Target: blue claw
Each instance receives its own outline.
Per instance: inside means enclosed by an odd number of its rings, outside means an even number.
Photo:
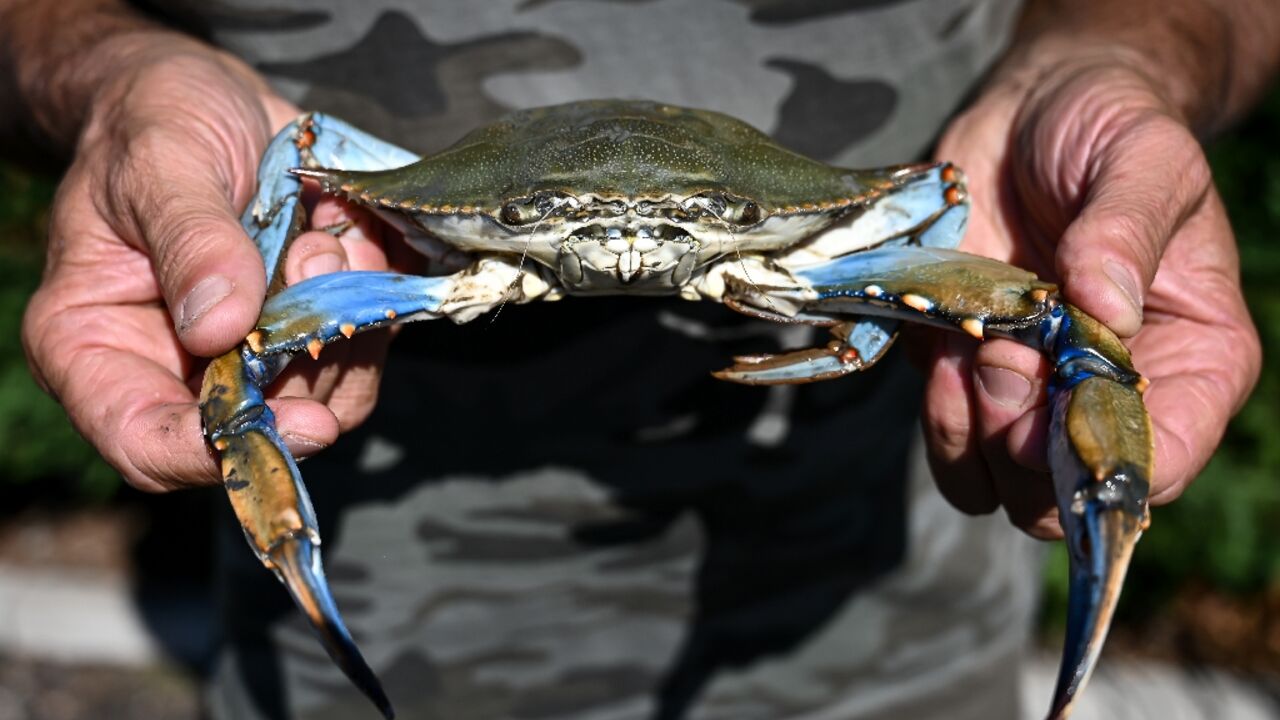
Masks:
[[[781,301],[796,309],[795,321],[816,323],[865,314],[885,319],[903,319],[962,330],[978,338],[1004,337],[1042,350],[1055,368],[1051,390],[1055,409],[1050,432],[1050,463],[1061,519],[1071,550],[1070,615],[1058,686],[1052,702],[1050,720],[1064,720],[1094,668],[1112,618],[1134,547],[1148,520],[1147,497],[1154,464],[1152,427],[1140,394],[1147,383],[1134,368],[1127,347],[1101,323],[1060,300],[1054,287],[1028,272],[995,261],[943,248],[890,245],[799,268],[793,272],[795,286],[771,286],[766,294],[752,283],[727,283],[726,304],[748,314],[769,317],[771,304]],[[847,332],[828,347],[779,355],[747,357],[718,377],[745,383],[805,382],[859,369],[844,353],[856,347],[852,330],[870,321],[863,319],[843,325]],[[942,213],[933,222],[960,222],[964,217]]]
[[[225,486],[249,543],[261,560],[277,574],[320,638],[330,657],[388,719],[394,715],[387,697],[345,627],[324,576],[314,514],[297,466],[275,429],[274,417],[259,389],[274,378],[292,354],[304,349],[315,355],[326,342],[373,327],[435,315],[451,286],[449,279],[405,276],[392,273],[348,272],[315,277],[277,293],[269,299],[247,346],[213,360],[206,373],[201,406],[207,436],[220,452]]]
[[[1049,720],[1068,718],[1073,702],[1090,677],[1104,643],[1134,547],[1143,525],[1142,519],[1121,508],[1107,507],[1094,502],[1087,504],[1078,520],[1068,523],[1070,550],[1070,582],[1067,633],[1057,684],[1051,704]]]
[[[1134,548],[1150,518],[1147,503],[1152,463],[1150,423],[1136,387],[1096,375],[1079,381],[1073,388],[1058,391],[1054,399],[1049,454],[1061,522],[1066,535],[1070,559],[1069,611],[1067,633],[1058,680],[1048,719],[1059,720],[1068,717],[1072,705],[1090,677],[1104,643]]]
[[[224,486],[247,540],[257,556],[281,580],[318,635],[334,662],[377,706],[387,719],[393,716],[388,699],[347,631],[325,580],[319,549],[319,537],[311,503],[296,465],[275,428],[274,414],[265,403],[259,385],[269,381],[281,365],[280,356],[261,358],[244,348],[223,355],[211,362],[206,374],[201,410],[207,436],[220,452]]]
[[[281,261],[302,225],[301,180],[289,170],[318,164],[353,169],[372,169],[411,164],[417,156],[379,140],[339,120],[319,114],[301,116],[273,139],[259,167],[259,190],[243,214],[242,225],[261,250],[271,297],[248,344],[213,360],[206,371],[201,397],[201,413],[207,438],[220,453],[224,485],[249,544],[261,561],[275,572],[316,631],[331,658],[388,720],[394,716],[389,700],[344,625],[323,573],[314,513],[296,464],[276,431],[274,417],[260,390],[284,368],[292,353],[305,349],[315,354],[323,343],[359,330],[428,314],[441,300],[440,279],[406,278],[388,273],[323,276],[284,290]]]

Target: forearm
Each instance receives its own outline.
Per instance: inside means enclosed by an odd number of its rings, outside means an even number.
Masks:
[[[0,0],[0,99],[11,112],[0,115],[0,143],[7,147],[19,139],[34,140],[54,151],[65,151],[72,145],[94,96],[130,45],[128,38],[154,29],[146,20],[117,0],[68,0],[54,3],[31,0]]]
[[[192,37],[152,21],[121,0],[0,0],[0,107],[13,108],[14,112],[0,113],[0,155],[8,149],[25,150],[23,143],[34,142],[49,152],[68,155],[96,111],[117,106],[139,71],[186,56],[212,62],[228,75],[265,96],[269,91],[259,76],[238,60]]]
[[[1200,135],[1213,133],[1252,106],[1280,65],[1280,2],[1271,0],[1029,0],[1002,72],[1025,81],[1063,61],[1122,62],[1143,73],[1166,99]]]

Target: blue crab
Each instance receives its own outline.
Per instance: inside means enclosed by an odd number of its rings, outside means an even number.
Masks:
[[[1071,563],[1068,633],[1050,718],[1065,718],[1089,676],[1103,643],[1134,545],[1148,522],[1147,496],[1153,469],[1151,425],[1140,395],[1145,385],[1123,344],[1101,324],[1060,299],[1056,287],[1010,265],[954,250],[965,228],[969,205],[962,173],[946,162],[856,171],[829,166],[789,152],[744,123],[720,114],[646,102],[590,101],[517,112],[475,131],[434,157],[422,159],[327,115],[306,114],[280,133],[268,148],[259,171],[259,192],[242,218],[264,259],[270,290],[256,328],[240,348],[213,360],[205,375],[200,403],[206,436],[220,455],[225,488],[253,552],[281,579],[337,664],[389,719],[391,705],[345,627],[323,574],[316,521],[297,466],[278,435],[261,390],[301,351],[317,357],[324,345],[367,329],[410,321],[444,318],[463,323],[504,304],[603,294],[679,295],[690,300],[713,300],[757,318],[829,328],[832,340],[823,348],[738,358],[717,377],[747,384],[801,383],[832,378],[867,368],[884,355],[900,320],[956,329],[978,338],[1005,337],[1041,350],[1052,363],[1050,463]],[[443,271],[429,278],[382,272],[340,272],[283,287],[282,258],[305,221],[300,198],[303,178],[379,213]]]

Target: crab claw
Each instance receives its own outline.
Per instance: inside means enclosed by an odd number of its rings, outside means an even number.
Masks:
[[[304,533],[294,533],[279,540],[266,554],[272,567],[310,623],[331,659],[374,704],[387,720],[394,719],[394,711],[376,676],[364,659],[343,622],[328,586],[322,566],[318,542]]]
[[[330,657],[389,720],[395,715],[375,675],[355,645],[343,621],[325,579],[319,550],[320,538],[311,503],[295,462],[276,430],[274,414],[266,404],[258,384],[268,382],[283,366],[288,356],[262,357],[243,347],[213,359],[206,371],[200,409],[208,438],[220,455],[224,486],[249,545],[262,563],[276,574],[313,627]]]
[[[1061,521],[1068,543],[1070,562],[1069,608],[1066,639],[1058,680],[1048,716],[1049,720],[1065,720],[1093,670],[1107,634],[1133,550],[1149,519],[1147,500],[1151,470],[1150,424],[1136,387],[1101,377],[1090,377],[1056,396],[1051,432],[1051,462]]]
[[[1097,501],[1087,502],[1082,514],[1066,523],[1070,550],[1070,579],[1068,623],[1063,657],[1049,715],[1049,720],[1060,720],[1068,717],[1075,698],[1089,678],[1103,645],[1135,545],[1145,521],[1122,508],[1108,507]]]

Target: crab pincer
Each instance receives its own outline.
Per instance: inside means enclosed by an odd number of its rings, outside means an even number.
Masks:
[[[1127,352],[1110,330],[1072,306],[1062,305],[1056,334],[1047,351],[1057,358],[1052,400],[1049,459],[1054,481],[1060,520],[1068,543],[1070,567],[1068,622],[1063,658],[1049,716],[1050,720],[1068,717],[1071,706],[1089,678],[1105,640],[1135,544],[1149,523],[1148,494],[1154,469],[1152,424],[1140,397],[1147,381],[1132,370]]]
[[[302,226],[301,183],[288,169],[338,159],[352,166],[413,162],[416,156],[369,136],[336,119],[314,113],[300,117],[273,140],[258,171],[259,189],[241,219],[246,231],[259,247],[269,287],[269,297],[261,318],[269,320],[272,308],[283,308],[296,320],[290,327],[257,329],[242,346],[212,360],[204,376],[200,409],[206,437],[219,454],[224,486],[250,547],[262,563],[280,579],[335,663],[387,718],[395,717],[389,700],[344,623],[323,572],[317,522],[297,465],[277,432],[274,416],[261,390],[283,370],[294,353],[304,349],[314,353],[318,344],[327,341],[330,327],[318,313],[302,313],[286,299],[300,296],[295,292],[283,297],[283,257]]]
[[[837,347],[857,347],[858,327],[870,320],[848,320],[859,315],[905,320],[963,331],[979,339],[1001,336],[1041,350],[1052,365],[1049,461],[1060,518],[1070,553],[1069,618],[1059,679],[1049,714],[1050,720],[1065,718],[1094,668],[1112,618],[1134,547],[1150,520],[1147,500],[1153,469],[1153,439],[1150,419],[1140,397],[1148,382],[1133,368],[1128,350],[1107,327],[1059,298],[1056,286],[1038,280],[1032,273],[992,260],[945,248],[901,246],[880,248],[789,271],[790,287],[730,279],[726,303],[749,314],[789,312],[795,321],[831,326]],[[832,349],[753,357],[717,374],[724,379],[749,384],[796,383],[829,377]],[[862,370],[865,362],[849,369]]]
[[[220,454],[224,485],[248,542],[261,562],[279,578],[318,635],[331,658],[389,720],[394,714],[378,680],[358,650],[337,609],[322,568],[317,523],[297,466],[276,430],[274,417],[259,389],[285,365],[274,358],[260,358],[246,346],[214,359],[205,374],[201,411],[208,438]]]

